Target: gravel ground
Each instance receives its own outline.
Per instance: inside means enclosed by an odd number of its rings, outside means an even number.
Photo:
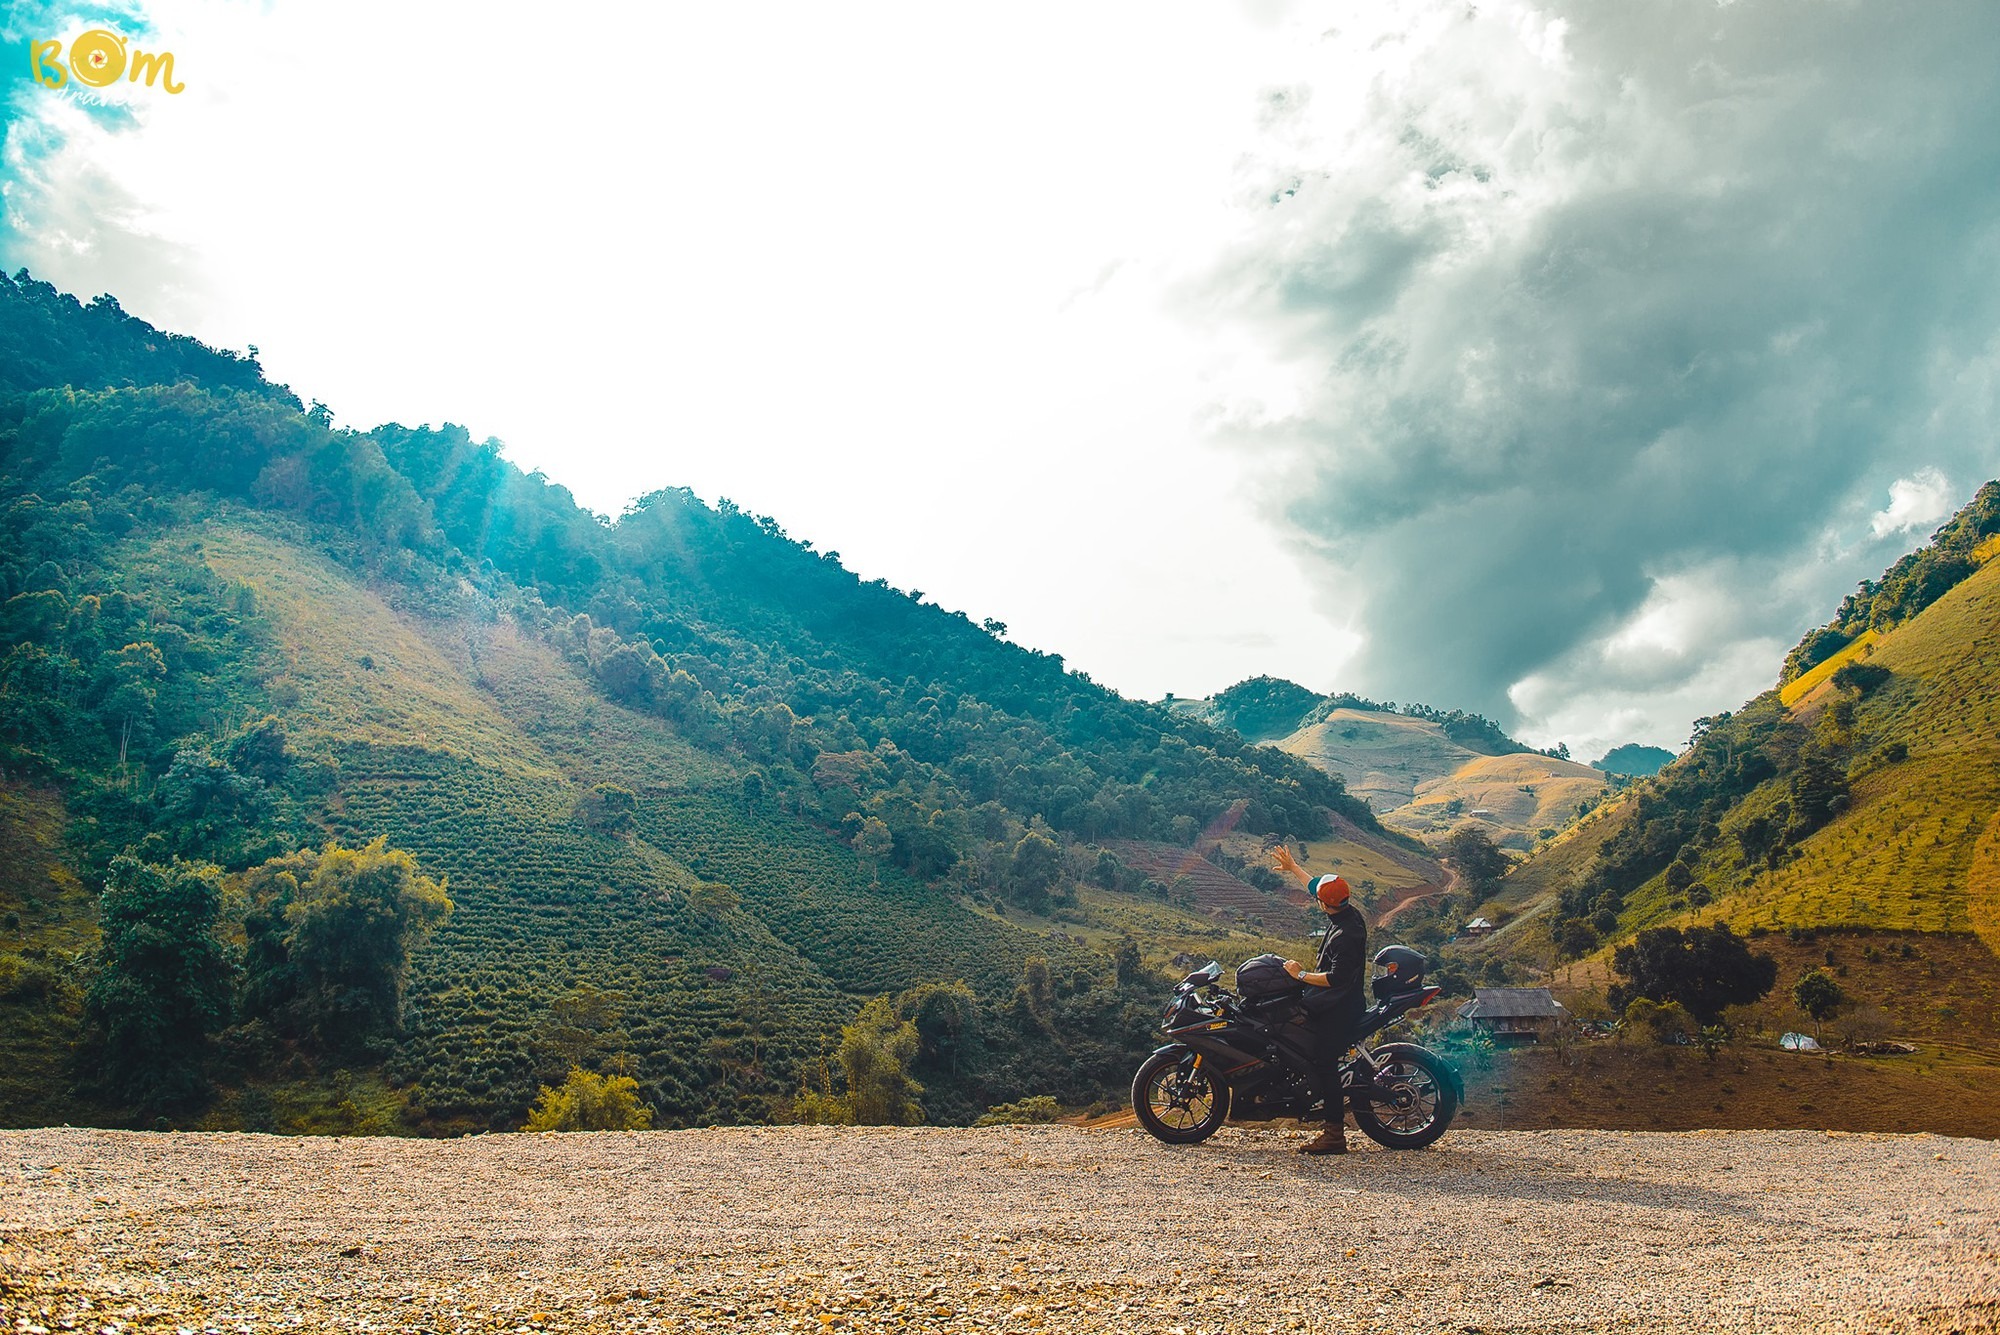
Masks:
[[[1136,1131],[1037,1127],[978,1130],[775,1128],[417,1140],[132,1133],[63,1129],[0,1132],[0,1331],[499,1331],[1140,1331],[1181,1332],[2000,1331],[2000,1145],[1935,1137],[1806,1133],[1453,1132],[1430,1151],[1301,1158],[1296,1132],[1228,1130],[1200,1148],[1165,1148]]]

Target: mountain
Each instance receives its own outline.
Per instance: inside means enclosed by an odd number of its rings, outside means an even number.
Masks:
[[[877,995],[914,1034],[902,1058],[932,1119],[967,1121],[989,1104],[1048,1093],[1074,1105],[1117,1096],[1148,1036],[1171,957],[1284,949],[1305,916],[1260,862],[1268,840],[1309,841],[1315,859],[1381,868],[1386,890],[1423,877],[1382,852],[1424,862],[1329,774],[1162,705],[1130,701],[949,611],[856,575],[769,519],[666,489],[606,523],[457,427],[340,431],[247,360],[150,328],[104,297],[86,306],[23,273],[0,281],[0,472],[0,802],[9,814],[0,915],[0,1122],[142,1120],[225,1127],[443,1132],[518,1125],[537,1088],[573,1065],[630,1073],[663,1125],[785,1117],[801,1088],[840,1089],[842,1029]],[[331,841],[354,876],[397,876],[452,909],[362,945],[301,935],[354,895],[322,886]],[[228,968],[181,1021],[163,1011],[200,991],[148,953],[143,896],[179,905],[173,929]],[[174,1100],[104,1075],[105,1052],[144,1067],[144,1033],[188,1036]]]
[[[1266,675],[1246,679],[1213,696],[1197,700],[1175,700],[1170,697],[1168,703],[1179,714],[1233,730],[1250,742],[1271,742],[1292,733],[1309,713],[1326,702],[1327,698],[1291,681]]]
[[[1608,774],[1643,777],[1652,776],[1674,759],[1674,753],[1664,748],[1629,743],[1614,747],[1592,766]]]
[[[1992,980],[2000,971],[2000,639],[2000,483],[1990,483],[1926,545],[1848,599],[1831,625],[1810,633],[1788,659],[1779,685],[1731,712],[1699,720],[1690,750],[1604,806],[1508,875],[1501,899],[1521,913],[1517,931],[1494,937],[1490,947],[1532,957],[1554,946],[1599,971],[1610,951],[1644,927],[1720,924],[1761,939],[1782,958],[1781,993],[1805,968],[1826,967],[1845,979],[1855,1006],[1884,1008],[1899,1028],[1995,1050]],[[1826,950],[1827,932],[1844,944]]]
[[[1441,837],[1468,820],[1481,826],[1495,843],[1524,852],[1565,824],[1602,792],[1605,778],[1597,770],[1529,749],[1480,716],[1410,704],[1401,709],[1352,696],[1316,697],[1290,684],[1259,677],[1212,698],[1210,717],[1231,727],[1243,723],[1275,737],[1274,745],[1339,778],[1347,792],[1367,802],[1385,827],[1418,838]],[[1314,701],[1285,728],[1277,703],[1288,708],[1302,698]]]

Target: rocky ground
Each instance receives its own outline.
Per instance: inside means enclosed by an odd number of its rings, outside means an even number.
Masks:
[[[1038,1127],[977,1130],[768,1128],[421,1141],[41,1130],[0,1132],[0,1329],[13,1332],[512,1331],[1155,1331],[1159,1332],[2000,1331],[2000,1145],[1935,1137],[1777,1132],[1667,1134],[1455,1131],[1430,1151],[1303,1159],[1293,1133],[1228,1130],[1200,1148],[1168,1149],[1137,1132]]]

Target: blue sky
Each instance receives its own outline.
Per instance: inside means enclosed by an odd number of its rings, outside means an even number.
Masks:
[[[459,420],[607,514],[654,487],[682,484],[768,514],[861,571],[986,618],[1132,695],[1205,694],[1253,673],[1493,713],[1529,739],[1592,755],[1627,739],[1676,745],[1694,716],[1733,706],[1773,681],[1783,649],[1995,474],[1997,199],[1993,7],[1772,3],[1264,3],[730,8],[160,4],[129,13],[14,7],[0,21],[9,44],[102,22],[175,53],[184,94],[121,88],[98,107],[9,83],[0,261],[226,347],[257,345],[268,371],[351,424]]]

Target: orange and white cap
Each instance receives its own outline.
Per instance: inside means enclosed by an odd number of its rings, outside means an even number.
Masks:
[[[1352,889],[1342,876],[1335,874],[1326,874],[1314,878],[1309,886],[1321,906],[1329,912],[1334,911],[1347,902]]]

